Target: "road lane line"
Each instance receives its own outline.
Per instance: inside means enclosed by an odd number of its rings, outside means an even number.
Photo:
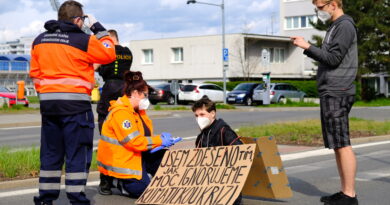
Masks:
[[[24,129],[39,128],[42,126],[26,126],[24,127],[12,127],[4,128],[0,128],[0,130],[13,130]]]
[[[38,193],[38,188],[34,188],[32,189],[28,189],[13,191],[0,193],[0,198],[10,197],[24,195],[30,194],[34,194]],[[100,182],[101,181],[90,181],[92,182],[87,182],[87,186],[98,186]],[[61,185],[60,189],[63,190],[65,189],[65,185]]]
[[[334,154],[334,153],[333,149],[328,149],[324,148],[322,149],[309,151],[296,153],[290,154],[281,155],[282,161],[288,161],[293,160],[306,158],[311,157],[327,155]],[[382,141],[380,142],[376,142],[364,144],[356,145],[352,146],[354,150],[355,149],[356,149],[380,145],[390,144],[390,141]]]
[[[30,126],[18,127],[14,127],[0,128],[0,130],[12,130],[25,129],[38,128],[42,127],[40,125],[38,126]],[[99,122],[95,122],[95,125],[99,124],[97,123]]]

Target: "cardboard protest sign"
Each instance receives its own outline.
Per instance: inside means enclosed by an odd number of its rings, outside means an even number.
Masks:
[[[193,204],[199,205],[212,204],[233,204],[236,199],[239,195],[245,182],[254,158],[255,144],[249,145],[238,145],[190,149],[170,150],[166,152],[156,174],[147,188],[142,195],[136,202],[138,204],[168,204],[172,205]]]
[[[250,144],[254,143],[257,145],[252,166],[246,183],[244,187],[242,192],[244,196],[256,197],[269,198],[289,198],[293,196],[292,191],[290,185],[288,181],[287,175],[283,166],[280,155],[277,148],[276,141],[274,137],[264,137],[256,138],[246,137],[242,137],[241,140],[246,144]]]

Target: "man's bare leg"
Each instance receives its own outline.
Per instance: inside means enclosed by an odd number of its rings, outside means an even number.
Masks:
[[[341,190],[344,194],[349,196],[351,197],[355,197],[356,193],[355,192],[355,180],[357,163],[356,162],[356,158],[351,146],[347,146],[342,148],[334,149],[336,158],[336,161],[340,177],[341,183]]]

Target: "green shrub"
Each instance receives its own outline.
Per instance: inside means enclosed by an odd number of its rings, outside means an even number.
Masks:
[[[218,103],[217,105],[216,103],[216,107],[217,111],[219,109],[236,109],[236,107],[232,105],[220,103]]]
[[[30,104],[33,104],[41,102],[39,101],[39,97],[37,96],[27,96],[27,100],[28,99]]]

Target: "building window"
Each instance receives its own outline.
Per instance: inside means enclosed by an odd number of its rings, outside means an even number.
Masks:
[[[306,20],[308,19],[304,16],[302,16],[301,19],[301,26],[302,28],[306,28],[307,26],[306,27],[307,23]]]
[[[179,63],[183,62],[183,48],[179,47],[181,48],[172,48],[173,57],[172,60],[173,63]]]
[[[146,64],[153,64],[153,50],[151,49],[144,49],[143,52],[144,56],[143,63]]]
[[[308,16],[302,16],[286,17],[285,20],[285,28],[288,29],[298,29],[309,28],[313,28],[311,24],[310,25],[310,21],[316,22],[317,21],[317,17],[315,15],[312,15]]]
[[[292,18],[286,18],[286,29],[292,29]]]
[[[299,28],[299,19],[301,18],[297,17],[293,17],[293,28]]]
[[[270,63],[284,63],[285,59],[285,49],[283,48],[267,48],[268,52],[269,50],[270,56]]]

